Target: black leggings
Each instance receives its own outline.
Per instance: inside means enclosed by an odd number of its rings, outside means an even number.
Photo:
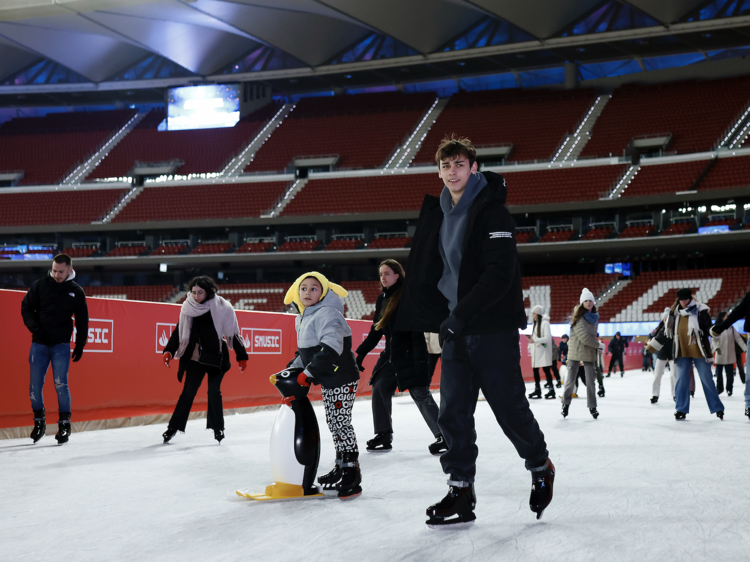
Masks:
[[[726,376],[726,391],[733,392],[734,370],[734,364],[729,364],[725,365],[717,364],[715,372],[716,378],[716,386],[718,394],[724,392],[724,382],[722,374],[722,369]]]
[[[170,429],[185,431],[186,425],[194,399],[202,383],[204,376],[208,375],[208,396],[207,429],[224,430],[223,405],[221,391],[221,383],[224,375],[219,368],[206,366],[190,360],[185,373],[184,387],[168,425]]]
[[[561,383],[561,378],[557,365],[557,360],[553,360],[551,367],[552,372],[554,376],[558,383]]]
[[[553,379],[551,373],[550,366],[542,367],[545,374],[548,385],[553,385]],[[540,377],[539,368],[533,368],[533,373],[536,386],[540,385]]]

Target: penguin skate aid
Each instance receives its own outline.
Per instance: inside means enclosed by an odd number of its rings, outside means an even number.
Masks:
[[[320,492],[313,483],[319,459],[320,437],[313,410],[304,406],[305,401],[309,405],[306,384],[321,384],[326,420],[332,435],[336,456],[335,466],[331,471],[317,479],[324,490],[335,494],[340,500],[354,499],[362,493],[357,441],[351,421],[353,405],[359,381],[359,373],[352,350],[352,334],[344,316],[344,305],[341,298],[347,295],[347,291],[316,271],[301,275],[290,288],[285,297],[285,304],[293,304],[299,312],[295,322],[299,350],[286,369],[277,375],[275,383],[294,415],[294,431],[301,431],[315,443],[316,454],[301,451],[308,448],[308,444],[300,445],[300,451],[294,449],[294,459],[298,462],[297,479],[292,485],[301,486],[295,489],[296,498],[314,497]],[[288,439],[286,447],[291,449],[293,439],[297,448],[297,433],[286,432],[287,438],[282,437],[282,431],[275,424],[271,442],[272,462],[292,464],[290,455],[274,457],[275,443]],[[276,424],[287,423],[280,420],[282,416],[289,417],[289,408],[282,408]],[[314,429],[299,428],[297,423],[314,423]],[[280,384],[281,379],[295,381],[302,389],[294,389],[294,384],[285,382]],[[284,495],[281,488],[268,488],[272,493]],[[272,466],[277,485],[281,477]]]
[[[519,333],[527,324],[516,244],[515,222],[505,206],[507,192],[504,178],[492,172],[478,172],[476,150],[467,138],[445,137],[440,145],[435,158],[443,188],[439,197],[425,195],[413,238],[406,269],[411,274],[404,279],[401,304],[396,321],[396,330],[438,333],[442,344],[439,425],[449,449],[439,458],[443,471],[448,477],[448,493],[441,501],[427,508],[427,526],[441,528],[471,524],[476,518],[473,511],[477,501],[474,487],[477,455],[474,413],[480,388],[503,430],[531,473],[532,485],[529,506],[539,519],[551,500],[555,472],[543,434],[529,406],[520,366]]]

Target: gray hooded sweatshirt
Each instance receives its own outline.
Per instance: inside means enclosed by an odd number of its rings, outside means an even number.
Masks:
[[[451,313],[458,303],[458,289],[459,275],[462,257],[462,247],[466,228],[468,221],[468,211],[479,193],[488,183],[485,176],[478,172],[470,176],[463,194],[457,205],[453,206],[450,190],[446,187],[442,190],[440,198],[440,205],[445,217],[441,225],[439,250],[444,264],[443,275],[438,284],[438,288],[449,301],[449,309]]]

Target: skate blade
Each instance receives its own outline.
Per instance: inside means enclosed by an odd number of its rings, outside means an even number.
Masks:
[[[246,499],[267,503],[273,503],[287,501],[291,501],[315,499],[321,499],[326,497],[326,495],[322,493],[305,496],[287,497],[282,497],[280,498],[268,496],[265,494],[251,494],[245,491],[239,490],[234,491],[237,495]]]
[[[428,520],[426,523],[430,529],[443,530],[460,530],[469,528],[475,524],[475,520],[465,521],[460,520],[456,521],[448,521]]]
[[[360,491],[354,494],[347,496],[343,497],[339,497],[337,498],[343,501],[347,501],[352,500],[358,497],[362,494],[362,493],[361,489]]]
[[[390,449],[367,449],[365,450],[369,453],[388,453],[392,452],[392,448]]]

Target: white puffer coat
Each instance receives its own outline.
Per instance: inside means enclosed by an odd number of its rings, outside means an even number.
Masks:
[[[711,343],[712,349],[715,353],[714,358],[714,363],[718,365],[729,365],[737,363],[735,343],[745,352],[747,351],[747,346],[742,338],[736,331],[732,325],[727,330],[723,331],[718,337],[711,337]]]
[[[552,348],[553,342],[550,329],[549,316],[545,314],[541,320],[541,336],[537,336],[537,327],[536,323],[532,325],[532,339],[529,344],[529,348],[531,356],[532,368],[540,368],[552,366]]]

